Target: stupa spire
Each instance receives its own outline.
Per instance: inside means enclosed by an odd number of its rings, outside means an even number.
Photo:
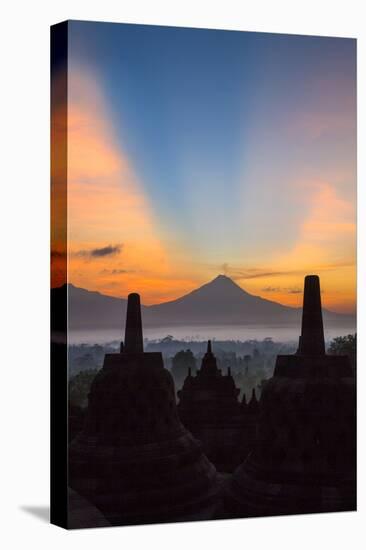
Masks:
[[[216,358],[212,351],[212,345],[211,340],[208,340],[207,346],[207,350],[202,360],[201,368],[198,374],[200,375],[204,374],[205,375],[216,375],[220,372],[217,367]]]
[[[207,349],[207,354],[211,354],[212,353],[212,349],[211,340],[208,340]]]
[[[124,350],[127,353],[143,353],[143,339],[141,315],[140,296],[136,293],[131,293],[128,297],[127,311],[125,331]]]
[[[298,355],[325,355],[325,348],[323,324],[321,303],[320,286],[319,277],[316,275],[309,275],[305,277],[303,302],[302,323],[301,335],[299,341]]]

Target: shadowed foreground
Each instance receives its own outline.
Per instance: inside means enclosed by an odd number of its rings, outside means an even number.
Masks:
[[[265,386],[259,404],[253,395],[249,404],[238,402],[238,393],[229,371],[225,377],[217,368],[210,342],[197,376],[189,373],[179,394],[180,402],[177,409],[173,378],[164,367],[161,352],[143,352],[141,312],[139,294],[130,294],[128,301],[125,338],[119,353],[106,354],[103,367],[94,379],[89,396],[89,404],[84,428],[71,442],[69,450],[69,483],[82,503],[89,502],[90,507],[80,505],[75,513],[70,509],[69,528],[83,524],[82,514],[98,513],[98,523],[115,525],[301,513],[352,510],[356,509],[356,482],[355,381],[348,356],[327,356],[325,352],[319,278],[312,275],[305,278],[301,336],[296,354],[277,357],[274,375]],[[219,475],[215,467],[224,469],[241,457],[243,462],[232,475]],[[210,460],[204,454],[202,447],[207,450]]]

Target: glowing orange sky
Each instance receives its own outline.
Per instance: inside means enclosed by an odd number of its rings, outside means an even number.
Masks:
[[[70,77],[68,153],[68,204],[69,280],[78,286],[112,295],[124,296],[133,289],[139,289],[146,303],[166,300],[193,286],[194,282],[184,275],[183,265],[179,274],[179,262],[172,258],[168,243],[161,238],[148,201],[126,157],[115,144],[109,118],[98,89],[94,81],[81,73],[72,73]],[[92,251],[100,250],[109,245],[118,247],[116,254],[95,256]]]
[[[191,246],[172,228],[167,231],[167,224],[159,217],[153,198],[146,192],[143,182],[137,178],[134,167],[116,138],[112,118],[100,87],[92,76],[84,71],[73,71],[69,75],[68,130],[68,277],[70,282],[77,286],[115,296],[125,296],[132,291],[140,292],[144,304],[152,304],[176,298],[224,272],[249,292],[288,305],[297,306],[301,305],[303,277],[308,273],[318,273],[321,277],[324,306],[337,311],[353,311],[355,307],[356,278],[355,273],[355,205],[337,191],[331,176],[327,179],[309,180],[299,177],[290,184],[299,204],[303,203],[303,215],[299,218],[292,246],[274,248],[267,254],[258,253],[255,242],[246,243],[245,251],[238,250],[236,254],[220,248],[220,236],[212,235],[215,247],[205,255],[199,247]],[[314,132],[322,131],[317,129],[318,120],[314,125]]]

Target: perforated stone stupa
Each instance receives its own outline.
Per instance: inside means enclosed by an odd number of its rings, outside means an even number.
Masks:
[[[89,405],[84,429],[71,443],[69,451],[69,481],[71,488],[95,506],[112,525],[203,519],[213,518],[217,505],[218,477],[215,469],[203,453],[199,444],[183,426],[178,417],[175,399],[174,382],[169,372],[164,367],[161,352],[147,353],[143,351],[143,344],[140,299],[138,294],[129,294],[125,338],[119,353],[107,354],[102,368],[94,379],[89,396]]]
[[[354,510],[356,506],[356,462],[355,381],[348,356],[326,356],[324,339],[319,277],[311,274],[305,278],[303,306],[302,327],[298,350],[294,355],[278,356],[273,377],[264,387],[260,402],[258,434],[255,449],[237,470],[228,485],[226,503],[231,516],[250,516]]]
[[[223,374],[217,365],[216,357],[212,351],[212,343],[208,341],[207,350],[202,360],[201,367],[195,376],[189,373],[183,384],[183,388],[178,393],[179,400],[178,411],[181,419],[185,426],[203,443],[203,447],[206,453],[220,471],[232,471],[233,465],[237,466],[241,462],[240,455],[241,450],[238,444],[243,428],[243,417],[238,397],[240,391],[236,386],[229,368],[227,374]]]

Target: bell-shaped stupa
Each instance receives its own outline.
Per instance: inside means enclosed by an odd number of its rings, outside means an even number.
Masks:
[[[227,374],[223,374],[217,365],[216,357],[212,351],[212,345],[209,339],[207,346],[207,350],[202,359],[201,367],[193,377],[190,371],[178,395],[179,400],[178,407],[179,415],[183,423],[203,445],[203,449],[209,458],[215,465],[219,471],[230,472],[240,464],[242,458],[239,452],[239,444],[243,423],[240,405],[238,398],[240,391],[235,385],[233,377],[229,368]]]
[[[119,353],[106,354],[103,367],[94,379],[89,396],[89,404],[84,429],[71,443],[69,451],[69,485],[99,510],[111,525],[116,525],[202,519],[208,519],[214,516],[217,507],[219,483],[216,470],[203,453],[198,443],[183,426],[177,414],[174,383],[170,374],[164,367],[161,352],[147,353],[143,351],[143,342],[140,299],[138,294],[129,294],[128,302],[125,337]]]
[[[240,517],[283,514],[353,510],[356,506],[356,489],[355,485],[356,463],[355,382],[348,356],[326,355],[325,350],[319,277],[311,274],[305,278],[301,338],[295,355],[278,356],[273,377],[264,386],[259,406],[258,431],[254,450],[237,470],[228,484],[225,503],[231,514]]]

